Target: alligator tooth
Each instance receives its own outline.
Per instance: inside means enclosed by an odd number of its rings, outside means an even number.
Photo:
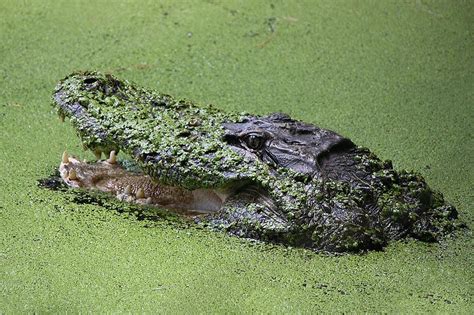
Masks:
[[[136,193],[136,198],[139,199],[145,198],[145,196],[143,188],[139,188]]]
[[[83,159],[83,163],[87,163],[87,159]]]
[[[77,180],[77,174],[75,170],[76,169],[71,169],[69,172],[68,179],[71,180]]]
[[[124,190],[124,194],[129,195],[130,195],[132,191],[131,187],[132,189],[131,185],[127,185]]]
[[[66,164],[69,163],[69,157],[66,150],[65,152],[64,150],[62,157],[62,163]]]
[[[102,151],[98,149],[96,149],[95,151],[94,149],[94,154],[97,160],[100,160],[101,159]]]
[[[152,202],[152,198],[150,197],[148,197],[145,202],[147,204],[151,204]]]
[[[111,151],[109,157],[110,158],[106,161],[110,164],[115,164],[116,162],[116,153],[115,151]]]

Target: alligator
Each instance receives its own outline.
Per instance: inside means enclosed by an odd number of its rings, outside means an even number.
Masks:
[[[68,117],[86,149],[95,152],[97,162],[82,161],[64,151],[59,169],[63,180],[70,186],[107,192],[125,201],[174,210],[188,215],[199,224],[245,238],[326,252],[357,252],[383,248],[392,241],[410,238],[425,241],[436,241],[456,228],[457,210],[445,201],[442,194],[429,188],[419,173],[394,170],[390,160],[382,161],[369,150],[332,131],[294,119],[283,113],[276,113],[265,116],[225,112],[211,105],[197,105],[190,101],[174,98],[100,72],[74,72],[59,82],[53,94],[53,103],[61,119]],[[116,155],[122,151],[127,158],[119,160]]]

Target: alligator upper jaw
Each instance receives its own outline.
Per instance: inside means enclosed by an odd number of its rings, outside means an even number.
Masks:
[[[175,186],[164,185],[154,181],[151,177],[140,172],[132,172],[125,169],[117,160],[115,151],[110,152],[109,158],[92,163],[81,161],[75,157],[71,156],[65,151],[63,154],[59,168],[60,176],[67,185],[76,188],[82,188],[88,190],[97,190],[108,193],[123,201],[169,209],[185,215],[198,215],[218,211],[229,194],[215,189],[205,189],[187,190],[183,188]]]

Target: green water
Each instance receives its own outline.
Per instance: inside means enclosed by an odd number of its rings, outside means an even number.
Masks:
[[[474,227],[473,192],[474,51],[473,30],[474,3],[467,1],[196,1],[0,1],[0,313],[39,312],[116,312],[219,313],[404,312],[471,313],[474,308],[473,242],[470,230],[435,245],[412,241],[391,244],[384,252],[330,257],[303,250],[254,243],[186,225],[178,220],[141,220],[132,212],[118,213],[102,205],[72,202],[70,194],[38,188],[36,180],[49,176],[58,165],[63,149],[85,155],[69,123],[61,124],[50,108],[50,96],[57,80],[78,69],[106,71],[167,93],[230,110],[264,113],[284,111],[298,118],[336,131],[373,150],[379,157],[392,159],[396,168],[420,170],[431,186],[443,192],[470,227]]]

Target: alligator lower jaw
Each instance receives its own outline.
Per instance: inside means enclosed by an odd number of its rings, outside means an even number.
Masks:
[[[109,159],[105,160],[99,160],[94,163],[82,162],[74,157],[70,156],[64,151],[59,168],[60,176],[68,186],[75,188],[82,188],[88,190],[99,190],[113,195],[120,200],[145,205],[169,209],[185,215],[198,215],[218,211],[227,197],[227,194],[211,189],[198,189],[190,191],[176,186],[163,185],[155,181],[149,176],[142,173],[131,172],[126,170],[116,159],[115,152],[111,151]]]

